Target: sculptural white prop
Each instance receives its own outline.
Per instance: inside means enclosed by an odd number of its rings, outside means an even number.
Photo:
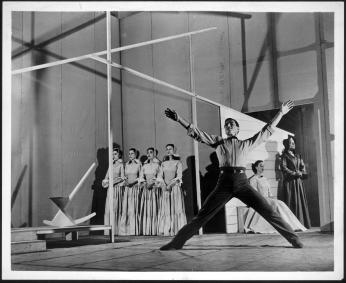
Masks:
[[[43,220],[43,223],[50,226],[62,227],[66,227],[70,226],[77,225],[86,221],[95,216],[96,214],[95,212],[90,214],[86,216],[75,220],[67,213],[66,209],[69,204],[74,196],[82,186],[86,179],[90,174],[95,167],[96,166],[95,161],[88,170],[80,180],[71,193],[68,197],[50,197],[51,200],[58,206],[59,210],[52,220],[51,221],[47,220]]]

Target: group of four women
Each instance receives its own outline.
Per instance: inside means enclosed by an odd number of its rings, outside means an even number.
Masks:
[[[121,158],[121,152],[119,148],[113,148],[113,185],[114,231],[114,235],[164,235],[171,236],[176,234],[182,226],[186,224],[186,217],[184,201],[184,196],[181,188],[182,180],[182,165],[179,156],[175,154],[175,148],[173,144],[167,144],[166,149],[167,155],[164,157],[162,163],[157,157],[157,150],[151,147],[147,149],[147,160],[142,164],[137,158],[137,151],[134,147],[129,150],[129,160],[124,164]],[[105,225],[110,225],[109,199],[111,196],[111,191],[109,188],[109,170],[101,184],[104,188],[108,188],[106,202],[104,221]]]

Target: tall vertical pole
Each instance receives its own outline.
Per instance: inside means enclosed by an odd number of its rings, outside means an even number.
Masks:
[[[194,70],[194,66],[192,50],[192,37],[193,36],[189,35],[189,44],[190,66],[190,81],[191,89],[190,91],[195,95],[192,99],[192,118],[193,124],[197,126],[197,119],[196,96],[195,91]],[[194,141],[194,145],[195,165],[195,175],[196,185],[197,203],[198,211],[201,207],[201,193],[200,189],[199,160],[199,156],[198,143],[195,139]],[[199,230],[199,235],[203,234],[203,231],[201,227]]]
[[[108,59],[107,68],[107,106],[108,128],[108,147],[109,181],[109,185],[108,190],[110,190],[109,195],[109,216],[111,228],[111,233],[110,237],[113,244],[114,242],[114,222],[113,199],[113,185],[114,181],[113,172],[113,160],[112,156],[113,150],[113,135],[111,121],[112,121],[111,116],[111,109],[112,87],[112,67],[110,63],[111,61],[111,16],[109,11],[107,11],[106,14],[107,38],[107,61]]]
[[[318,177],[318,190],[320,213],[320,227],[321,231],[334,231],[334,188],[332,166],[332,159],[330,131],[329,107],[327,78],[326,59],[323,28],[323,18],[321,13],[315,13],[316,39],[319,44],[317,55],[317,66],[319,71],[318,74],[318,81],[319,91],[317,94],[317,103],[315,103],[314,108],[316,125],[315,127],[318,139],[316,140],[317,160]]]

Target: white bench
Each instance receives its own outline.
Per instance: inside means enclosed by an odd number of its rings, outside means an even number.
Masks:
[[[50,226],[44,227],[38,227],[38,229],[36,232],[38,239],[42,239],[43,240],[47,234],[60,233],[65,233],[65,239],[68,240],[78,240],[80,231],[101,231],[99,230],[109,231],[111,230],[111,226],[103,225],[75,225],[77,226],[59,227],[53,227],[55,226],[49,227]],[[109,236],[112,236],[110,232]],[[110,238],[110,240],[111,242],[111,237]]]

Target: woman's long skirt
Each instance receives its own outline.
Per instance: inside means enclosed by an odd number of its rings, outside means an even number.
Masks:
[[[120,223],[120,221],[122,213],[123,200],[124,188],[123,186],[122,186],[117,185],[113,186],[113,203],[114,223],[114,235],[119,235]],[[111,225],[110,218],[109,204],[111,192],[111,191],[108,187],[107,192],[107,194],[105,206],[104,223],[106,225]],[[108,235],[110,231],[105,231],[105,234]]]
[[[249,208],[245,214],[244,221],[244,228],[246,233],[278,233],[262,216],[253,209]],[[272,207],[288,224],[294,231],[305,231],[307,230],[288,207],[285,203],[279,200],[275,199],[266,198],[266,199]]]
[[[183,192],[180,185],[178,184],[172,188],[171,195],[171,230],[173,235],[176,235],[179,230],[187,223],[185,208],[185,205]]]
[[[139,213],[139,209],[140,201],[139,201],[141,189],[139,187],[137,183],[135,186],[129,187],[126,186],[124,190],[122,205],[122,211],[119,226],[119,235],[140,235],[140,230],[139,220],[140,218]]]
[[[308,209],[307,200],[305,189],[302,179],[294,179],[292,180],[284,180],[283,187],[284,201],[290,209],[296,216],[299,220],[305,227],[310,228],[311,226],[311,222]]]
[[[171,227],[172,222],[171,211],[171,192],[166,190],[162,189],[160,200],[159,210],[158,214],[157,233],[159,235],[169,236],[173,235]]]
[[[157,227],[158,219],[159,208],[160,194],[160,188],[155,187],[149,188],[145,185],[143,188],[141,200],[140,211],[140,224],[142,235],[157,235],[158,231]]]
[[[185,208],[184,197],[183,193],[179,184],[178,184],[173,187],[171,191],[163,191],[162,193],[159,212],[158,231],[159,235],[171,236],[176,235],[179,230],[187,223]]]

